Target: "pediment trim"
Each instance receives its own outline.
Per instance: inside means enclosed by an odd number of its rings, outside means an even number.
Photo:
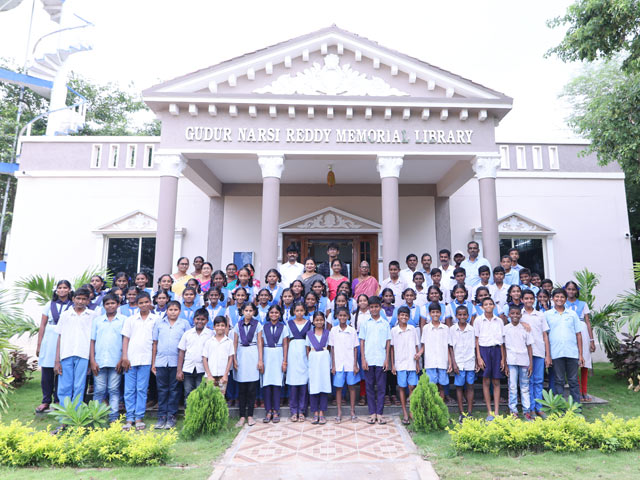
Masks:
[[[513,212],[498,219],[498,230],[500,235],[507,234],[518,236],[526,235],[537,236],[550,236],[555,235],[555,231],[549,227],[516,212]],[[479,227],[474,230],[478,233],[482,231],[481,227]]]
[[[341,233],[354,231],[364,233],[378,233],[382,231],[382,225],[367,219],[333,207],[327,207],[283,223],[279,227],[280,233],[304,233],[308,232],[321,233]]]

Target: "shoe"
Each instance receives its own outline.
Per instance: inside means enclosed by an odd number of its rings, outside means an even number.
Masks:
[[[409,425],[410,425],[410,421],[408,417],[404,417],[401,422],[402,422],[402,424],[406,426]]]
[[[298,422],[298,415],[296,414],[292,414],[290,417],[290,421],[293,422]]]
[[[535,414],[536,415],[543,419],[543,420],[547,418],[547,415],[542,411],[536,411]]]
[[[313,419],[311,423],[311,424],[315,424],[314,425],[319,423],[319,417],[318,415],[314,415]]]
[[[167,430],[175,427],[176,425],[176,417],[172,415],[173,416],[169,416],[164,427],[165,430]]]
[[[391,401],[389,396],[387,394],[384,398],[384,406],[389,406],[391,405]]]
[[[496,419],[495,418],[493,415],[488,415],[485,420],[488,422],[490,422]]]
[[[460,414],[458,418],[458,422],[461,424],[463,423],[464,418],[464,414]]]
[[[358,404],[359,406],[363,406],[366,405],[366,397],[364,396],[360,398]]]
[[[391,398],[391,405],[394,406],[397,404],[397,399],[396,395],[392,395]]]
[[[524,417],[525,421],[533,421],[534,419],[531,415],[531,414],[532,413],[528,412],[524,414]]]
[[[250,427],[255,425],[256,423],[253,417],[248,417],[247,424]]]
[[[272,417],[272,413],[270,412],[268,412],[263,420],[263,423],[269,423],[271,421]]]
[[[279,413],[275,412],[274,411],[272,418],[272,423],[276,424],[280,422],[280,418]]]
[[[159,419],[158,417],[158,422],[155,424],[153,428],[156,430],[160,430],[165,429],[165,426],[167,422],[166,419],[167,418],[161,417]]]
[[[235,426],[238,428],[242,428],[243,427],[245,422],[245,418],[243,417],[241,417],[238,421]]]
[[[326,418],[322,415],[321,416],[320,414],[318,423],[321,425],[325,425],[327,422]]]

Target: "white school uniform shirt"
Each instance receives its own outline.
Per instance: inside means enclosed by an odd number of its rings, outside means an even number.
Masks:
[[[204,373],[204,368],[202,359],[205,343],[212,337],[213,333],[210,329],[204,328],[200,334],[197,333],[195,326],[184,333],[178,345],[178,349],[185,351],[182,371],[185,373],[193,373],[195,368],[196,373]]]
[[[149,313],[145,321],[143,320],[139,312],[126,318],[122,330],[122,335],[129,338],[127,357],[132,366],[151,365],[152,361],[153,328],[154,324],[160,318],[156,315]]]
[[[203,357],[207,358],[208,365],[212,376],[223,376],[225,373],[229,357],[233,356],[235,352],[233,343],[229,337],[225,335],[222,340],[219,341],[214,334],[205,342],[202,353]]]
[[[357,312],[351,314],[350,325],[353,326],[355,325],[356,331],[359,332],[361,325],[363,325],[367,320],[371,318],[370,312],[366,311],[368,312],[359,312],[357,322],[358,320],[357,326],[355,323],[356,316]],[[381,316],[383,312],[381,309]]]
[[[328,344],[333,348],[335,360],[335,365],[336,372],[354,372],[354,349],[358,346],[359,342],[357,332],[352,326],[348,325],[343,331],[339,325],[332,328],[329,333]]]
[[[507,365],[529,366],[529,359],[527,346],[533,344],[533,339],[530,333],[525,330],[521,323],[515,326],[509,322],[504,328],[504,345],[505,343]]]
[[[499,289],[494,283],[493,287],[495,288],[495,293],[491,295],[493,300],[495,304],[500,307],[499,310],[507,304],[507,300],[508,290],[510,286],[505,280],[502,285]]]
[[[284,288],[288,288],[292,282],[298,278],[304,271],[304,266],[300,263],[297,262],[292,265],[288,262],[279,265],[278,270],[282,277],[282,283]]]
[[[450,290],[456,282],[453,278],[453,271],[455,270],[455,266],[450,264],[448,269],[446,270],[441,266],[438,268],[442,271],[441,280],[441,289]]]
[[[401,270],[399,274],[400,279],[404,281],[408,288],[413,288],[415,291],[415,284],[413,281],[413,277],[414,273],[419,271],[417,268],[414,272],[408,268],[404,268],[406,269]]]
[[[60,360],[74,356],[86,359],[89,358],[92,324],[95,313],[87,308],[83,312],[79,314],[71,307],[60,315],[58,323],[54,328],[60,336]]]
[[[497,287],[493,284],[482,285],[481,283],[480,283],[470,288],[469,293],[469,299],[475,299],[476,295],[476,292],[479,287],[485,287],[489,290],[489,294],[494,301],[495,303],[495,296],[497,291]]]
[[[404,304],[404,301],[402,299],[402,293],[408,286],[404,280],[400,276],[395,284],[390,277],[388,277],[382,281],[381,286],[380,293],[386,288],[390,288],[394,293],[395,300],[394,305],[396,306],[400,306]]]
[[[414,288],[414,289],[416,293],[416,299],[414,302],[417,306],[422,307],[423,307],[429,303],[428,300],[427,294],[428,288],[423,285],[423,290],[419,292]]]
[[[416,346],[419,346],[419,329],[416,329],[413,325],[407,324],[407,328],[403,330],[397,325],[391,329],[391,344],[394,349],[394,366],[397,371],[415,371],[416,365],[415,355],[416,353]]]
[[[531,328],[530,334],[533,340],[532,351],[533,356],[543,358],[545,357],[545,346],[543,332],[548,332],[549,328],[544,313],[534,309],[531,313],[527,313],[523,307],[522,312],[522,317],[520,321],[528,324]]]
[[[475,335],[478,339],[479,346],[485,347],[489,347],[497,345],[502,345],[504,341],[503,335],[503,322],[501,318],[494,315],[491,320],[486,318],[485,313],[475,318],[474,325],[474,329]]]
[[[422,331],[421,343],[425,345],[424,358],[424,369],[432,368],[443,369],[448,369],[448,356],[449,328],[442,321],[436,328],[432,322],[425,325]]]
[[[449,330],[449,344],[453,349],[454,358],[459,369],[459,370],[470,371],[475,370],[475,334],[473,326],[467,323],[464,330],[460,328],[460,324],[454,324]]]

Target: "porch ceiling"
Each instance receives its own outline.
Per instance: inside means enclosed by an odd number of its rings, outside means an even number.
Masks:
[[[337,183],[346,184],[374,184],[380,182],[380,176],[376,169],[376,155],[353,156],[345,155],[286,155],[285,168],[280,181],[285,184],[325,184],[330,164],[335,174]],[[184,156],[190,160],[199,160],[210,169],[214,176],[222,183],[262,183],[262,177],[256,156],[248,157],[243,155],[222,157],[218,154],[196,153],[188,153]],[[452,168],[456,167],[459,161],[469,161],[473,157],[466,155],[452,155],[445,157],[405,156],[399,179],[400,184],[438,184]]]

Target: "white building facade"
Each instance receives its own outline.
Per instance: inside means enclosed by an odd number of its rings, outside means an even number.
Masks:
[[[462,250],[474,238],[493,266],[512,245],[521,249],[521,263],[544,276],[563,283],[585,266],[601,275],[598,297],[607,301],[633,285],[624,177],[618,166],[599,167],[594,156],[578,156],[584,144],[496,143],[495,126],[511,110],[513,100],[505,95],[332,26],[152,87],[143,93],[145,101],[162,121],[161,137],[24,137],[22,144],[18,189],[9,249],[8,278],[13,279],[33,273],[54,273],[59,277],[76,275],[90,265],[132,272],[147,269],[157,275],[174,271],[177,257],[202,255],[218,269],[237,258],[252,259],[259,276],[282,261],[286,247],[293,242],[306,254],[324,261],[327,244],[336,241],[354,277],[361,259],[370,261],[374,275],[384,277],[389,260],[403,261],[407,254],[431,253],[435,266],[439,249]],[[336,185],[327,185],[328,171],[335,173]]]

